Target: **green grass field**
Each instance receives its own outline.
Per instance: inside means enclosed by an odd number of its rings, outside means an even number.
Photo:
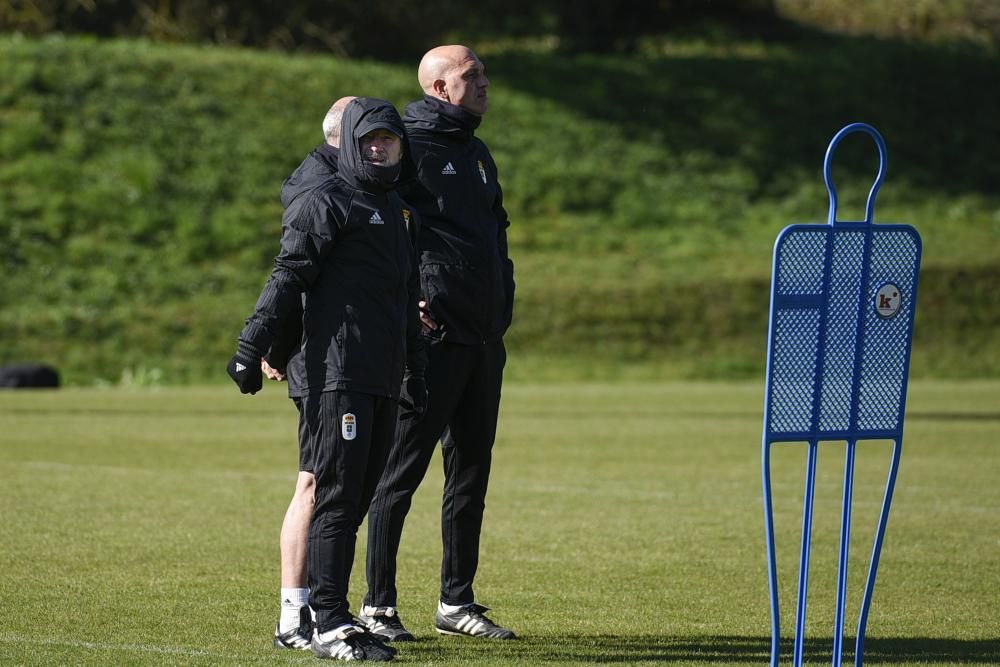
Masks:
[[[402,664],[589,664],[593,663],[764,664],[770,636],[759,469],[762,392],[757,384],[511,384],[506,388],[483,539],[477,597],[524,637],[517,642],[493,643],[438,637],[431,629],[439,569],[439,458],[415,499],[401,550],[400,612],[420,641],[402,648]],[[251,399],[230,387],[147,390],[101,389],[0,393],[0,665],[311,664],[311,655],[279,653],[269,646],[278,600],[277,531],[292,488],[296,462],[294,409],[276,386]],[[1000,663],[1000,458],[1000,382],[919,382],[911,385],[904,454],[868,628],[867,662],[885,664],[971,665]],[[816,664],[830,662],[843,445],[827,444],[820,451],[806,658]],[[804,455],[802,446],[784,445],[776,452],[775,491],[786,657],[790,656]],[[867,443],[859,448],[847,622],[853,629],[888,460],[887,443]],[[361,548],[352,587],[352,604],[365,592]]]

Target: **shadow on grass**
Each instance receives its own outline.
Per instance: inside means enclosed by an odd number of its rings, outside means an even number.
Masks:
[[[491,645],[491,656],[539,662],[587,662],[604,663],[685,661],[711,663],[747,662],[757,664],[766,664],[770,656],[770,638],[710,635],[693,637],[588,635],[584,636],[540,637],[522,638],[513,642],[498,642]],[[914,638],[866,638],[864,661],[870,664],[891,664],[916,662],[972,664],[997,664],[1000,660],[1000,639],[969,640],[918,637]],[[811,638],[806,640],[805,659],[810,662],[828,662],[832,656],[833,638]],[[415,650],[411,655],[419,659],[433,659],[442,645],[434,641],[412,645]],[[791,660],[793,645],[790,639],[781,642],[782,662]],[[845,638],[844,657],[853,663],[854,638]],[[473,649],[472,642],[464,642],[454,648]],[[482,658],[482,645],[475,652]]]

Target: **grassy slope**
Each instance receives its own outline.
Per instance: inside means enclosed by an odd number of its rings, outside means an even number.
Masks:
[[[1000,72],[998,60],[953,50],[805,33],[782,43],[713,40],[667,43],[661,54],[635,59],[584,56],[556,61],[536,55],[504,55],[491,61],[494,69],[523,73],[512,85],[548,103],[546,129],[505,137],[506,142],[531,142],[534,133],[545,133],[556,158],[550,166],[537,151],[529,173],[536,192],[557,192],[545,225],[527,239],[530,267],[544,276],[545,291],[531,291],[521,300],[550,317],[520,322],[515,334],[545,341],[544,330],[559,332],[546,340],[553,354],[568,340],[601,356],[646,361],[652,368],[665,350],[671,366],[696,375],[746,374],[759,371],[763,356],[754,356],[766,331],[767,288],[774,235],[787,223],[826,220],[828,201],[822,178],[822,158],[829,138],[846,123],[862,119],[881,129],[889,145],[890,167],[876,207],[876,220],[915,224],[923,236],[925,252],[914,361],[915,374],[996,374],[996,360],[965,363],[961,356],[994,348],[1000,305],[995,289],[1000,220],[996,163],[982,147],[1000,99],[977,92]],[[832,171],[840,193],[840,219],[858,219],[878,163],[869,139],[858,135],[842,142]],[[610,216],[587,216],[588,208],[604,195],[617,202]],[[587,185],[582,188],[559,188],[567,172]],[[579,136],[568,136],[562,113],[572,113]],[[955,294],[967,294],[975,309],[956,307]],[[588,172],[590,153],[596,152],[598,169]],[[517,184],[530,190],[528,177]]]
[[[881,128],[890,148],[890,171],[876,210],[877,220],[910,222],[922,232],[926,248],[913,368],[917,375],[990,376],[1000,372],[997,280],[1000,243],[1000,171],[988,140],[1000,111],[997,56],[945,47],[926,47],[802,32],[770,45],[726,35],[707,41],[691,38],[665,43],[661,52],[630,59],[583,56],[570,59],[506,52],[487,54],[495,101],[480,134],[492,145],[503,173],[519,287],[518,321],[509,338],[515,377],[745,375],[762,371],[771,243],[784,224],[825,219],[827,205],[820,166],[828,138],[845,123],[863,119]],[[37,357],[59,365],[71,381],[216,378],[267,271],[276,243],[280,207],[275,196],[281,180],[318,138],[317,125],[329,100],[345,92],[371,92],[402,104],[416,94],[410,66],[127,42],[1,39],[0,240],[10,283],[0,299],[1,361]],[[842,143],[834,173],[841,193],[842,218],[857,218],[874,169],[873,150],[864,138]]]
[[[770,634],[759,481],[760,387],[756,384],[661,384],[513,385],[507,387],[484,534],[478,597],[526,637],[512,644],[483,644],[438,638],[429,628],[438,575],[440,460],[436,460],[414,503],[401,550],[400,609],[421,641],[403,648],[406,664],[587,664],[596,662],[760,664],[766,659]],[[294,411],[278,390],[247,399],[223,388],[149,391],[104,390],[0,394],[5,456],[0,464],[0,505],[7,520],[0,524],[0,662],[7,664],[307,664],[313,658],[275,653],[268,641],[277,608],[277,529],[294,482]],[[995,558],[1000,520],[997,459],[991,453],[998,436],[998,383],[923,382],[911,386],[904,457],[869,623],[868,660],[902,665],[995,664],[1000,658],[1000,569]],[[828,663],[832,631],[842,446],[821,447],[816,498],[808,635],[810,657]],[[787,445],[775,455],[775,495],[785,636],[791,635],[804,455]],[[855,618],[887,461],[886,445],[862,445],[857,464],[848,617]],[[355,605],[364,588],[361,541],[351,597]]]

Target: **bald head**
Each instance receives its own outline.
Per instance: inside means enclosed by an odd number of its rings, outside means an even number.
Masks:
[[[489,82],[485,74],[485,67],[472,50],[463,45],[445,45],[433,48],[424,55],[418,67],[418,81],[425,94],[451,104],[459,106],[476,115],[482,115],[486,112],[488,104],[487,89]]]
[[[325,116],[323,123],[323,131],[327,144],[335,148],[339,148],[340,138],[341,122],[344,111],[346,107],[357,96],[345,96],[335,101]]]

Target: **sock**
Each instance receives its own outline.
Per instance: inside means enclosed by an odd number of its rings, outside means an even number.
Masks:
[[[284,633],[299,627],[300,612],[300,608],[308,604],[309,588],[281,588],[281,609],[279,623],[279,632]]]
[[[455,613],[467,605],[450,605],[439,601],[439,609],[442,614],[448,614]]]

